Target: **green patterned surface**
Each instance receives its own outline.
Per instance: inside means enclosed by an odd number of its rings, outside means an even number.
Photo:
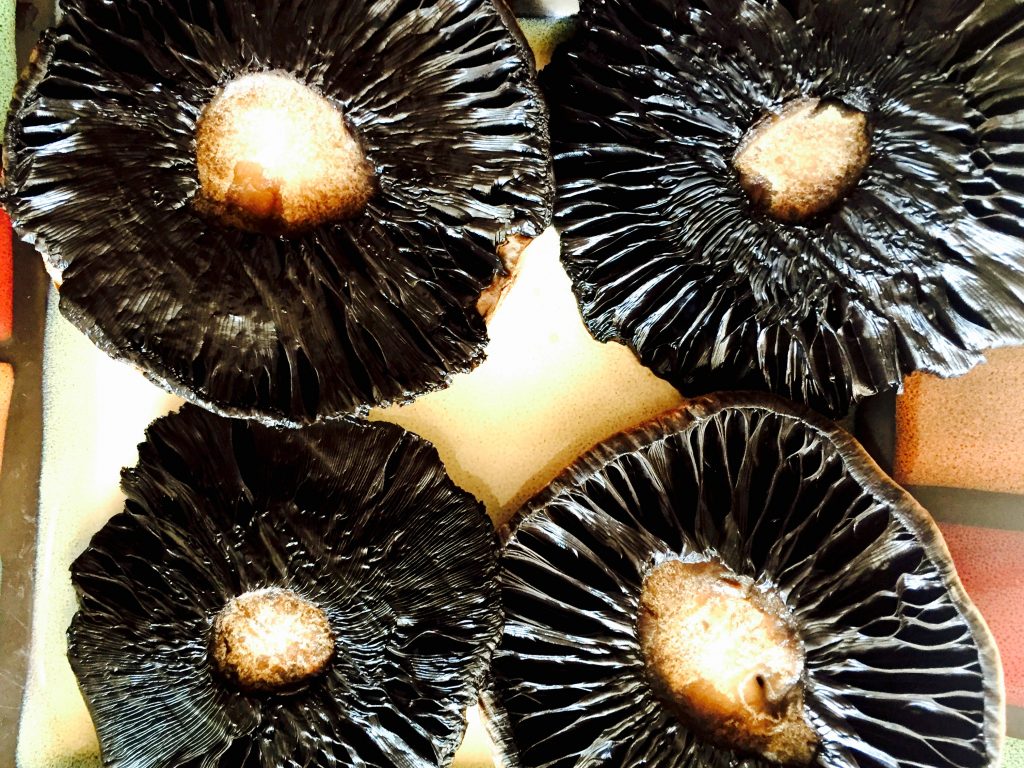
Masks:
[[[1024,768],[1024,740],[1018,739],[1007,739],[1004,751],[1003,768]]]
[[[15,39],[16,0],[0,0],[0,94],[5,106],[13,91],[17,73]],[[0,129],[5,125],[7,112],[6,107],[0,113]]]
[[[574,30],[574,17],[553,19],[545,18],[522,18],[518,20],[521,29],[534,52],[537,68],[541,69],[549,62],[556,46],[571,36]]]

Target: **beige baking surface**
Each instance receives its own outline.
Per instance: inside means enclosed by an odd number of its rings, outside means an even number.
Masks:
[[[434,441],[455,480],[483,500],[494,517],[503,520],[525,495],[543,486],[564,464],[601,438],[651,416],[679,402],[677,392],[641,367],[624,347],[593,342],[582,324],[567,278],[558,261],[558,239],[551,230],[524,251],[520,276],[493,316],[488,359],[473,373],[457,377],[450,389],[434,393],[409,406],[373,414],[407,426]],[[19,737],[19,764],[24,768],[99,765],[95,734],[66,657],[65,632],[76,606],[67,568],[103,523],[120,509],[119,469],[136,462],[136,447],[148,422],[181,403],[147,382],[140,373],[103,355],[56,312],[52,296],[46,336],[44,442],[37,572],[28,690]],[[473,712],[470,733],[456,763],[461,768],[490,765],[489,746]]]
[[[985,362],[962,377],[947,379],[924,373],[916,373],[907,378],[904,392],[897,401],[894,479],[903,484],[964,488],[1024,495],[1024,474],[1021,470],[1021,458],[1024,453],[1024,413],[1021,408],[1021,395],[1024,391],[1024,347],[1011,347],[987,351]]]
[[[494,520],[500,524],[527,498],[542,488],[575,457],[605,437],[682,402],[677,392],[637,363],[632,353],[621,345],[595,343],[583,325],[568,279],[557,260],[558,239],[551,229],[524,252],[519,276],[490,322],[488,357],[472,374],[460,377],[449,389],[433,393],[408,406],[373,413],[371,417],[391,420],[434,441],[454,481],[475,493],[486,505]]]

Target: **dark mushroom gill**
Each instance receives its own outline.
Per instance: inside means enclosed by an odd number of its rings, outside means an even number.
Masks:
[[[577,32],[540,76],[551,106],[557,189],[556,222],[563,234],[563,257],[588,326],[597,338],[619,340],[633,348],[643,362],[688,395],[723,389],[768,389],[837,417],[862,398],[899,385],[915,369],[956,376],[980,362],[985,348],[1024,342],[1024,194],[1020,108],[1024,94],[1023,70],[1010,62],[1024,35],[1020,11],[997,2],[942,0],[930,3],[750,0],[676,2],[672,0],[598,0],[584,5]],[[817,99],[865,115],[871,146],[863,171],[853,162],[826,204],[805,206],[789,222],[784,208],[772,215],[758,195],[765,186],[734,168],[734,156],[753,126],[804,99]]]
[[[334,422],[289,432],[216,416],[187,405],[182,411],[154,422],[140,448],[140,464],[124,473],[125,509],[106,524],[71,568],[80,606],[69,631],[69,658],[97,729],[104,762],[111,765],[247,768],[284,765],[447,767],[462,737],[466,713],[489,661],[502,619],[496,575],[498,541],[481,504],[451,482],[431,444],[393,425]],[[285,595],[293,613],[310,630],[315,666],[268,676],[265,668],[253,671],[219,646],[226,608],[268,594]],[[334,648],[328,655],[318,648],[323,630],[319,613],[327,619]],[[305,650],[272,637],[278,648]],[[265,637],[248,650],[268,647]]]
[[[737,575],[772,589],[789,609],[803,648],[803,713],[819,740],[814,764],[834,768],[915,766],[919,768],[988,768],[997,764],[1003,728],[1003,694],[998,654],[991,637],[956,578],[945,547],[928,515],[881,472],[849,437],[824,421],[779,400],[740,395],[704,398],[595,448],[525,507],[503,550],[501,579],[507,617],[504,635],[495,656],[489,704],[511,764],[528,768],[594,765],[724,766],[769,764],[741,752],[716,746],[685,725],[652,684],[637,626],[644,580],[656,565],[675,559],[716,559]]]
[[[293,424],[355,412],[441,387],[455,373],[469,370],[482,359],[487,330],[475,306],[480,293],[505,269],[495,249],[512,234],[537,235],[550,220],[551,180],[546,111],[538,93],[530,55],[505,8],[489,0],[409,0],[225,2],[65,0],[63,21],[45,36],[13,104],[4,147],[5,188],[14,224],[60,274],[61,311],[107,353],[136,364],[160,385],[211,410]],[[197,124],[208,104],[228,82],[254,72],[284,72],[337,107],[373,170],[375,191],[356,213],[288,235],[252,233],[213,220],[194,203],[200,186],[194,147]]]

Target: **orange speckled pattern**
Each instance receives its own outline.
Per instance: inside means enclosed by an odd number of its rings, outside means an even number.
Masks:
[[[12,229],[10,220],[5,212],[0,211],[0,342],[7,341],[12,336],[13,304],[13,265],[12,242]]]
[[[894,478],[901,484],[953,487],[1024,494],[1024,467],[1021,462],[1024,451],[1024,410],[1020,407],[1024,389],[1024,346],[990,351],[987,362],[961,378],[943,379],[925,374],[915,374],[907,378],[905,392],[897,401]]]
[[[953,524],[940,523],[940,528],[953,557],[959,575],[970,596],[982,614],[994,635],[1002,657],[1008,705],[1024,706],[1024,644],[1020,640],[1024,633],[1024,532]]]

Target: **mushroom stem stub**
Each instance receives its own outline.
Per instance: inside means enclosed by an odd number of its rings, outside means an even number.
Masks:
[[[196,159],[200,187],[196,199],[197,210],[230,226],[249,231],[279,233],[298,232],[326,222],[351,218],[362,211],[375,191],[375,175],[358,142],[351,133],[340,110],[314,90],[289,75],[278,72],[263,72],[242,76],[228,83],[206,106],[196,127]]]
[[[290,590],[272,588],[247,592],[229,601],[214,619],[210,652],[214,666],[221,675],[241,690],[249,692],[277,692],[287,690],[306,682],[323,672],[333,656],[335,643],[329,621],[321,609]]]
[[[819,740],[803,716],[803,648],[784,603],[775,593],[713,561],[686,562],[671,560],[656,567],[643,584],[637,630],[654,689],[686,725],[717,745],[789,765],[806,765],[811,761]]]
[[[789,223],[801,222],[823,212],[845,197],[860,179],[870,156],[870,139],[867,118],[864,113],[837,102],[810,98],[801,98],[788,103],[777,113],[770,113],[751,128],[740,144],[733,158],[733,164],[740,181],[755,207],[778,220]]]

